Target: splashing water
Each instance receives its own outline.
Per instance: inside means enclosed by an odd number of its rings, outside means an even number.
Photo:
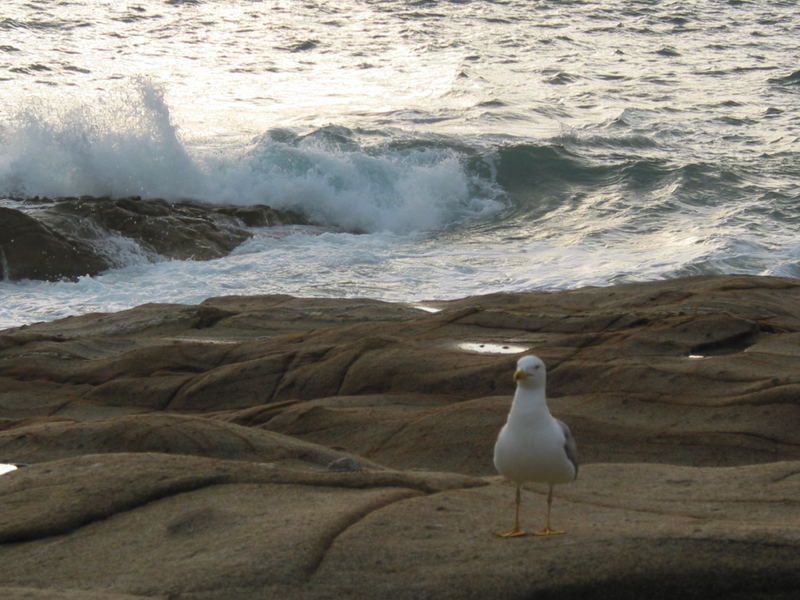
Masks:
[[[224,154],[187,150],[173,122],[161,88],[146,80],[138,80],[134,88],[114,94],[95,105],[81,105],[69,109],[29,108],[17,115],[12,126],[5,129],[3,139],[8,152],[0,160],[0,194],[11,197],[50,196],[135,196],[175,199],[189,198],[244,205],[261,203],[303,211],[319,223],[350,230],[407,232],[439,228],[463,219],[486,216],[500,208],[498,188],[468,173],[459,149],[420,140],[408,144],[384,143],[362,146],[357,133],[342,127],[323,128],[303,137],[287,130],[273,130],[255,139],[247,147]]]
[[[1,133],[5,150],[0,155],[0,195],[22,197],[83,195],[169,197],[192,196],[197,190],[198,170],[181,143],[160,89],[142,78],[130,89],[119,90],[91,105],[83,104],[73,106],[37,104],[24,108]]]

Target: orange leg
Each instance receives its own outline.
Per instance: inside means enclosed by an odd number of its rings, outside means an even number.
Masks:
[[[550,483],[547,500],[546,523],[545,528],[535,532],[534,535],[540,536],[562,534],[567,533],[563,530],[555,529],[551,527],[551,509],[552,501],[553,485]]]
[[[515,523],[513,528],[509,530],[499,531],[495,532],[495,535],[505,538],[510,537],[515,537],[525,535],[525,532],[520,527],[520,521],[519,516],[521,500],[521,493],[520,484],[516,484],[515,507]]]

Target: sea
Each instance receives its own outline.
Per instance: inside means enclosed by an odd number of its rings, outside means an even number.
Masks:
[[[89,312],[120,310],[148,302],[196,303],[217,295],[280,294],[415,302],[491,293],[566,289],[721,272],[800,277],[800,12],[796,1],[736,0],[5,0],[0,8],[0,205],[17,206],[17,198],[77,196],[143,197],[242,205],[263,204],[302,211],[313,224],[253,229],[253,236],[227,257],[209,261],[162,260],[119,244],[118,268],[74,281],[0,281],[0,329]]]

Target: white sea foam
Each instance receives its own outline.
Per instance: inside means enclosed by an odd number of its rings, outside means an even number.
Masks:
[[[0,328],[38,320],[47,320],[89,312],[121,310],[148,302],[197,303],[210,296],[234,294],[284,294],[319,297],[368,297],[390,301],[415,302],[434,299],[451,299],[493,292],[606,284],[611,273],[621,279],[657,278],[664,271],[677,268],[710,252],[710,248],[700,244],[673,249],[665,260],[662,245],[639,246],[632,244],[613,249],[581,244],[564,247],[543,241],[476,244],[470,237],[453,234],[445,245],[437,234],[399,234],[384,232],[361,235],[325,231],[299,226],[257,230],[255,237],[241,245],[228,257],[210,261],[166,261],[111,270],[94,277],[82,277],[76,282],[0,282]]]
[[[173,199],[187,198],[247,205],[261,203],[300,210],[317,222],[350,230],[408,232],[440,228],[464,219],[485,216],[500,208],[497,189],[469,174],[456,150],[422,143],[396,148],[362,146],[350,131],[332,137],[325,128],[303,138],[283,131],[271,132],[241,147],[229,146],[212,151],[187,148],[173,122],[161,87],[141,78],[134,85],[88,103],[77,103],[66,109],[38,104],[22,109],[2,132],[3,147],[0,151],[0,196],[137,196]]]
[[[220,161],[214,165],[208,195],[227,202],[240,203],[266,203],[278,208],[299,208],[317,222],[357,231],[388,231],[402,233],[440,228],[464,219],[490,215],[503,206],[493,197],[500,194],[485,184],[485,194],[476,194],[473,180],[456,152],[450,149],[421,146],[396,150],[379,148],[337,147],[328,141],[311,138],[292,144],[264,137],[239,159]]]

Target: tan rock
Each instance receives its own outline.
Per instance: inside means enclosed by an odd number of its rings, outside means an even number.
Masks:
[[[800,461],[727,468],[702,468],[643,464],[587,465],[576,483],[558,489],[553,518],[570,533],[564,536],[502,540],[490,533],[512,519],[513,489],[494,478],[488,487],[483,480],[454,475],[394,472],[330,473],[285,470],[256,463],[149,454],[90,455],[28,467],[0,478],[0,500],[8,509],[0,518],[0,561],[14,566],[3,584],[26,587],[45,582],[49,588],[98,590],[158,597],[245,599],[279,595],[287,598],[386,597],[526,598],[538,593],[572,597],[625,597],[633,591],[650,590],[651,597],[664,598],[688,588],[704,598],[729,591],[771,593],[770,597],[786,597],[800,582],[795,563],[800,526],[794,517],[799,486]],[[523,493],[523,527],[536,528],[543,517],[543,488]]]
[[[0,456],[9,456],[26,463],[38,463],[87,454],[151,452],[170,454],[286,464],[297,467],[323,468],[332,462],[351,455],[278,433],[195,416],[157,413],[121,416],[109,419],[40,421],[27,425],[20,425],[0,432]],[[364,467],[381,468],[368,460],[358,457]]]
[[[108,592],[94,592],[87,590],[61,590],[34,588],[14,587],[0,586],[0,596],[6,600],[168,600],[167,596],[145,596],[125,594],[119,594]]]
[[[643,598],[792,598],[800,584],[796,563],[800,540],[797,500],[800,495],[800,282],[790,279],[720,276],[546,293],[502,294],[425,304],[439,312],[368,300],[301,299],[282,296],[212,298],[200,305],[148,305],[110,315],[87,315],[0,332],[0,458],[34,464],[0,477],[0,563],[15,566],[0,588],[10,598],[71,598],[77,593],[202,600],[265,598]],[[550,407],[574,432],[583,464],[577,482],[557,488],[553,520],[570,532],[565,536],[500,540],[490,534],[513,519],[513,490],[494,475],[490,451],[509,408],[517,350],[534,351],[547,361]],[[543,489],[533,484],[523,495],[523,526],[540,527],[544,509]]]

